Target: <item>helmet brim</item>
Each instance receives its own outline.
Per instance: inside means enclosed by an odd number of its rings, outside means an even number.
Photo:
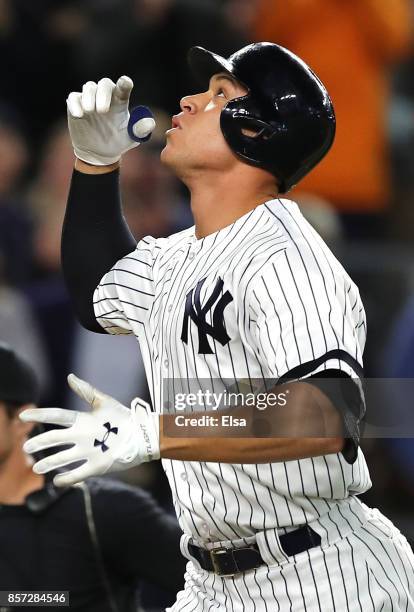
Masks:
[[[188,53],[188,63],[193,74],[198,83],[204,88],[208,89],[210,80],[213,75],[224,72],[233,75],[233,66],[228,60],[216,54],[201,47],[197,46],[191,48]]]

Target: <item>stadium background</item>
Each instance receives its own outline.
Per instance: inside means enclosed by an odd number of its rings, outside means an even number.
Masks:
[[[72,370],[124,402],[147,391],[135,339],[101,337],[82,330],[73,316],[60,271],[60,235],[73,158],[66,127],[65,100],[70,90],[78,90],[85,81],[128,74],[135,82],[133,102],[151,105],[158,118],[158,129],[150,144],[127,153],[122,165],[122,183],[125,214],[136,238],[148,234],[162,236],[192,224],[187,193],[158,161],[164,133],[182,95],[196,91],[186,67],[186,50],[196,43],[226,55],[254,39],[282,43],[303,56],[324,80],[337,106],[338,138],[331,160],[316,171],[295,195],[306,215],[330,245],[360,287],[368,317],[368,339],[365,357],[366,375],[372,377],[414,377],[414,48],[412,42],[413,0],[113,0],[0,0],[0,339],[8,342],[32,361],[42,382],[42,404],[79,408],[67,389],[65,375]],[[374,487],[363,499],[384,511],[414,541],[414,446],[411,440],[364,440],[363,446],[368,458]],[[159,469],[149,465],[125,476],[151,490],[165,505],[169,505],[169,493]],[[397,414],[401,407],[397,401],[386,408]]]

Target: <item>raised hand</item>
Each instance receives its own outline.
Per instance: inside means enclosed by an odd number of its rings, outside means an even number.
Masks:
[[[54,483],[58,486],[68,486],[84,480],[89,477],[111,472],[124,470],[136,465],[159,458],[159,416],[151,411],[150,406],[138,397],[133,402],[130,410],[111,397],[103,393],[72,374],[67,378],[71,389],[92,406],[90,412],[81,412],[57,408],[41,408],[24,410],[20,415],[21,421],[43,423],[62,425],[66,429],[55,429],[38,435],[28,440],[23,447],[26,452],[33,453],[46,449],[66,445],[72,445],[70,449],[57,452],[35,463],[33,469],[36,473],[43,474],[83,460],[83,465],[68,470],[55,476]]]
[[[68,121],[69,130],[76,157],[87,163],[100,166],[113,164],[120,160],[122,155],[139,144],[139,141],[133,140],[128,133],[129,114],[129,99],[134,84],[128,76],[121,76],[115,84],[110,78],[103,78],[97,83],[90,81],[84,84],[81,92],[71,92],[67,99]],[[151,117],[143,117],[133,125],[133,135],[140,139],[144,140],[151,134],[155,127],[155,120]]]

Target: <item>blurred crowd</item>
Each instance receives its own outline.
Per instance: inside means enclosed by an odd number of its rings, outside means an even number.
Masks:
[[[197,44],[227,56],[248,42],[265,39],[289,47],[312,66],[330,90],[337,113],[337,139],[331,153],[291,196],[339,257],[360,287],[368,316],[368,339],[365,364],[367,376],[414,377],[414,89],[413,0],[158,0],[0,0],[0,55],[2,59],[0,87],[0,337],[32,362],[41,384],[41,404],[80,408],[67,391],[66,376],[71,370],[126,403],[135,395],[146,396],[147,390],[138,347],[133,337],[113,338],[85,332],[75,320],[60,270],[60,235],[74,158],[65,122],[67,94],[87,81],[127,74],[135,81],[132,103],[148,104],[156,115],[158,127],[149,144],[130,151],[122,162],[122,190],[125,215],[136,238],[149,234],[158,237],[177,231],[192,224],[187,193],[159,161],[165,133],[183,95],[196,91],[185,62],[188,48]],[[402,523],[414,500],[414,451],[410,443],[365,441],[375,487],[367,501],[384,509]],[[156,469],[139,475],[157,493],[160,481]],[[414,521],[407,516],[408,526],[414,538]]]

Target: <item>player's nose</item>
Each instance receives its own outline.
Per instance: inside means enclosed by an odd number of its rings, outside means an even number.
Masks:
[[[182,98],[180,102],[180,107],[183,112],[189,112],[193,115],[197,110],[196,96],[190,95]]]

